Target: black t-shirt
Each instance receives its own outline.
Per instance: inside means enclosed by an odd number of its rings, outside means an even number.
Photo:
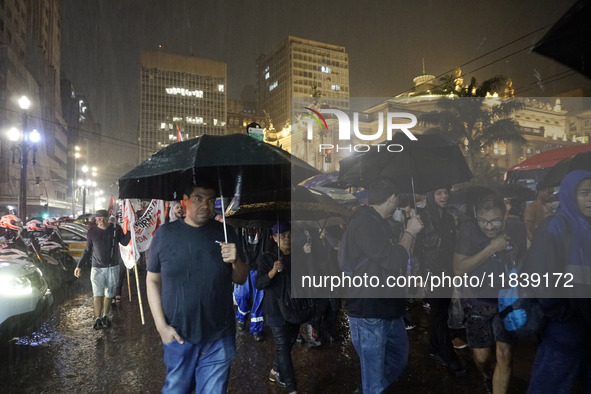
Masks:
[[[131,231],[124,234],[122,228],[118,225],[110,224],[105,230],[101,229],[97,226],[90,227],[87,233],[87,245],[77,266],[85,265],[89,259],[92,263],[92,267],[99,268],[105,268],[119,265],[119,261],[120,251],[118,243],[123,245],[127,245],[131,238]]]
[[[224,262],[221,257],[220,246],[216,241],[224,241],[223,224],[213,220],[200,227],[193,227],[180,220],[165,224],[156,231],[150,247],[147,271],[161,274],[162,286],[161,298],[163,311],[167,321],[183,338],[194,344],[204,343],[235,334],[235,326],[232,296],[233,292],[232,273],[232,265]],[[236,243],[239,257],[244,261],[236,235],[232,228],[228,226],[228,243]]]
[[[489,257],[480,265],[467,273],[470,276],[476,276],[482,279],[483,275],[487,278],[492,274],[495,279],[508,268],[512,268],[513,260],[518,265],[524,256],[527,248],[527,237],[524,225],[522,221],[507,219],[504,233],[510,237],[513,250],[498,252]],[[473,256],[485,248],[492,241],[481,230],[475,218],[471,218],[462,222],[456,244],[455,253],[466,256]],[[469,286],[463,289],[463,296],[467,298],[492,297],[496,297],[500,287],[491,288],[489,280],[485,280],[481,288],[476,288]],[[500,283],[496,279],[494,283]],[[488,300],[496,302],[496,298],[492,300]]]

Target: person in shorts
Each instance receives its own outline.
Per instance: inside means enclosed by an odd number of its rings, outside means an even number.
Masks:
[[[482,197],[476,204],[476,217],[462,223],[456,244],[454,259],[454,274],[482,277],[492,275],[496,278],[503,272],[524,256],[526,251],[527,237],[523,223],[507,219],[506,207],[503,200],[493,194]],[[497,300],[498,289],[486,287],[487,283],[480,288],[467,287],[463,289],[467,307],[466,337],[468,344],[473,350],[475,364],[483,376],[484,385],[487,392],[507,393],[511,372],[512,349],[516,342],[516,337],[506,330],[498,311]],[[492,363],[494,359],[491,349],[494,345],[496,357],[496,366]]]
[[[95,215],[96,225],[89,228],[87,235],[87,245],[73,274],[79,279],[81,272],[81,266],[91,264],[91,271],[90,276],[93,292],[93,303],[94,319],[93,328],[96,330],[110,327],[111,323],[108,317],[116,291],[119,278],[119,265],[120,253],[118,244],[127,245],[131,238],[131,232],[123,233],[123,229],[117,224],[109,223],[109,213],[105,210],[98,210]]]

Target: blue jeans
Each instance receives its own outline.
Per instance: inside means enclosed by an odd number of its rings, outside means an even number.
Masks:
[[[182,344],[173,339],[170,343],[163,343],[164,349],[164,362],[168,371],[162,393],[190,393],[194,389],[196,394],[218,394],[226,393],[231,363],[236,351],[235,336],[229,336],[213,341],[200,344],[193,344],[186,341]]]
[[[591,393],[591,352],[589,342],[589,333],[584,331],[582,327],[570,320],[565,322],[550,321],[542,332],[542,339],[535,357],[528,389],[528,394],[557,393],[572,393],[577,379],[581,385],[582,393]]]
[[[409,344],[408,337],[402,317],[394,319],[362,318],[349,317],[351,336],[352,342],[360,358],[362,381],[362,390],[364,394],[379,394],[397,379],[407,364],[409,351]]]

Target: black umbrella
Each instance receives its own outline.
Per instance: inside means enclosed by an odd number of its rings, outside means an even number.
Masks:
[[[543,187],[554,186],[558,186],[567,174],[575,170],[582,170],[591,171],[591,151],[583,152],[569,158],[564,159],[550,169],[543,179],[540,183]]]
[[[465,187],[461,189],[452,191],[450,195],[449,203],[462,205],[466,204],[475,205],[478,200],[486,196],[496,195],[495,191],[490,188],[482,186],[476,185],[470,185],[472,186]]]
[[[292,184],[296,184],[321,172],[283,150],[243,134],[232,134],[223,136],[205,135],[192,139],[175,143],[159,151],[119,179],[119,198],[161,199],[168,201],[181,199],[183,187],[200,177],[212,178],[221,184],[220,194],[232,197],[237,191],[243,195],[257,191],[288,187]]]
[[[249,227],[252,223],[263,224],[272,224],[278,221],[304,222],[309,227],[315,227],[322,228],[330,225],[346,223],[345,218],[349,215],[349,211],[326,194],[315,190],[308,189],[302,186],[293,186],[293,187],[255,194],[250,194],[243,197],[238,208],[233,208],[232,203],[226,212],[227,219],[240,227]]]
[[[503,198],[510,199],[525,201],[533,201],[535,198],[535,191],[532,189],[520,184],[503,184],[495,188],[498,195]]]
[[[389,143],[403,146],[402,152],[390,152],[383,146],[372,146],[368,152],[354,154],[340,161],[339,183],[349,186],[359,186],[366,187],[379,177],[383,177],[391,179],[399,186],[402,192],[417,193],[424,193],[470,180],[473,176],[460,149],[456,143],[439,134],[417,135],[418,141],[411,141],[404,133],[396,133]]]
[[[591,1],[587,0],[580,0],[571,7],[552,27],[539,42],[535,44],[533,51],[553,59],[573,69],[590,78],[591,78]]]

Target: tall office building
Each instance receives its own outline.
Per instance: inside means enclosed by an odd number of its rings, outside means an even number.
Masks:
[[[67,184],[66,173],[68,148],[65,122],[63,118],[60,99],[61,43],[61,0],[6,0],[0,2],[0,124],[4,128],[28,132],[37,129],[41,139],[39,143],[24,150],[29,152],[24,187],[21,183],[21,173],[19,164],[18,149],[27,148],[27,144],[9,141],[4,132],[0,137],[0,204],[16,206],[20,193],[26,189],[27,216],[56,215],[65,213]],[[20,96],[27,96],[31,104],[28,110],[24,111],[18,107],[17,101]]]
[[[140,146],[140,161],[144,160],[157,151],[177,141],[179,130],[183,140],[197,137],[204,134],[223,135],[226,129],[227,109],[226,83],[227,77],[227,65],[221,62],[159,51],[143,51],[141,57],[141,98],[139,142]]]
[[[289,36],[269,55],[261,54],[257,60],[257,94],[260,108],[266,112],[270,121],[278,133],[291,123],[292,97],[326,97],[337,98],[332,100],[333,105],[348,110],[349,84],[349,62],[345,47]],[[342,103],[338,98],[343,98]]]

